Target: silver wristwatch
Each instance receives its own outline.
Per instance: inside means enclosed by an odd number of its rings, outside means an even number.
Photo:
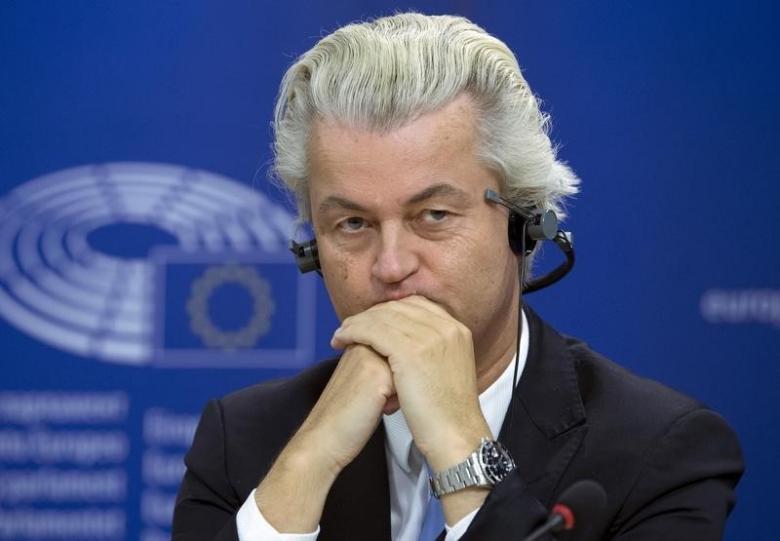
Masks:
[[[432,493],[436,498],[470,487],[491,487],[500,482],[515,469],[515,464],[508,452],[501,443],[486,438],[482,438],[480,445],[466,460],[441,472],[435,473],[429,480]]]

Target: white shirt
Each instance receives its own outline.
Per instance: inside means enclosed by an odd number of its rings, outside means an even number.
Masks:
[[[396,541],[417,541],[430,495],[427,469],[421,454],[413,445],[412,437],[401,410],[382,417],[386,435],[386,457],[388,466],[391,513],[391,540]],[[276,531],[265,519],[255,503],[254,489],[237,513],[236,519],[239,541],[316,541],[319,531],[319,526],[315,532],[300,534],[283,534]],[[512,387],[511,383],[514,366],[512,361],[492,385],[479,395],[480,407],[494,438],[498,435],[510,402]],[[446,525],[446,541],[457,541],[465,533],[479,509],[478,508],[452,526]],[[527,320],[523,312],[520,348],[518,360],[518,381],[522,373],[526,362],[529,344]]]

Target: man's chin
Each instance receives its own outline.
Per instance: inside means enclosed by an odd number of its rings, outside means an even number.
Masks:
[[[386,415],[391,415],[396,412],[400,409],[400,404],[397,396],[398,395],[394,394],[388,398],[384,407],[383,412]]]

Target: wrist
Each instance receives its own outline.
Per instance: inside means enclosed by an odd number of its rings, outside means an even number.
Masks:
[[[330,451],[332,446],[327,435],[320,437],[316,431],[307,431],[301,430],[292,438],[279,458],[284,460],[288,468],[301,472],[309,478],[328,485],[332,484],[345,466],[340,459],[336,451]]]
[[[448,437],[442,439],[435,448],[423,453],[429,465],[435,473],[441,471],[460,463],[470,456],[479,446],[483,438],[493,439],[493,435],[485,422],[484,426],[467,431],[463,430],[453,433]]]
[[[279,455],[266,476],[258,486],[255,492],[255,503],[266,521],[279,533],[305,533],[314,531],[317,527],[323,510],[325,501],[338,472],[325,460],[312,451],[315,447],[310,447],[294,437]],[[298,509],[297,513],[289,513],[290,509]]]

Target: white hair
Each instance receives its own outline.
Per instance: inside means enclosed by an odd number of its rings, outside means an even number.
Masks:
[[[335,119],[357,127],[384,132],[403,126],[423,114],[438,110],[464,92],[470,95],[477,107],[478,157],[501,176],[504,196],[523,207],[534,206],[555,211],[560,219],[564,218],[563,198],[577,192],[578,179],[569,167],[556,159],[556,149],[548,138],[549,117],[540,111],[539,103],[523,77],[515,56],[504,43],[463,17],[403,13],[366,22],[347,25],[326,36],[294,62],[283,77],[275,109],[274,134],[275,173],[296,196],[301,221],[310,220],[308,185],[309,181],[307,152],[311,127],[316,119]]]

